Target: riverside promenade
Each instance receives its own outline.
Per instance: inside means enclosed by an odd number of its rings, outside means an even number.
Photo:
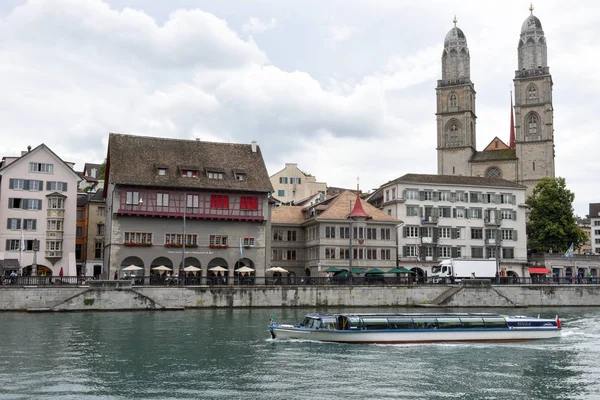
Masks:
[[[155,286],[137,285],[130,280],[90,281],[83,284],[57,285],[0,285],[0,311],[17,311],[40,312],[63,311],[170,310],[183,310],[187,308],[297,307],[385,307],[389,306],[408,307],[586,307],[600,306],[600,284],[493,284],[488,280],[477,280],[450,285],[419,284],[415,283],[375,285],[370,284],[336,285],[218,285]]]

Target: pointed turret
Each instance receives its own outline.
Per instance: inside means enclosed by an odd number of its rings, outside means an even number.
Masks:
[[[373,218],[367,214],[364,209],[361,202],[359,186],[357,183],[357,187],[356,200],[354,206],[351,212],[348,216],[348,218],[350,218],[354,220],[363,219],[368,219]]]

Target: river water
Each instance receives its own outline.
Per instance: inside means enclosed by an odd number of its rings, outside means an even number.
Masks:
[[[537,309],[497,310],[504,313],[552,317],[559,313],[563,326],[563,335],[560,339],[512,344],[427,344],[405,345],[357,345],[271,340],[266,327],[272,314],[281,323],[296,322],[313,309],[211,309],[161,312],[52,313],[48,314],[0,313],[0,399],[342,399],[600,399],[600,309]],[[320,311],[411,312],[415,309],[330,309]],[[456,309],[451,311],[486,311],[490,310]]]

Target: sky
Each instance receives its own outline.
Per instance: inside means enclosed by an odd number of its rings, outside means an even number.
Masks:
[[[361,190],[369,191],[406,173],[437,174],[435,102],[435,88],[441,76],[441,59],[444,37],[453,26],[454,15],[467,38],[471,60],[471,77],[477,92],[477,150],[481,150],[496,136],[509,142],[511,88],[517,64],[517,44],[522,23],[530,14],[528,1],[350,0],[168,0],[1,0],[0,13],[0,156],[14,155],[43,143],[80,171],[86,162],[101,163],[106,157],[108,134],[112,132],[151,136],[242,143],[259,142],[270,175],[280,171],[286,163],[297,163],[299,168],[331,186],[354,188],[359,176]],[[600,4],[594,0],[571,2],[547,0],[534,3],[534,14],[541,20],[548,45],[548,63],[554,84],[553,91],[556,175],[566,179],[568,188],[575,193],[574,209],[577,215],[588,215],[589,203],[600,202],[596,187],[600,176],[598,128],[599,93],[600,25],[596,24]]]

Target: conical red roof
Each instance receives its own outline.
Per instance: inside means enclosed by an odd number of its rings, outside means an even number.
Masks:
[[[371,217],[365,212],[360,199],[359,191],[357,189],[357,194],[355,203],[352,211],[348,216],[348,218],[356,219],[361,218],[370,219]]]

